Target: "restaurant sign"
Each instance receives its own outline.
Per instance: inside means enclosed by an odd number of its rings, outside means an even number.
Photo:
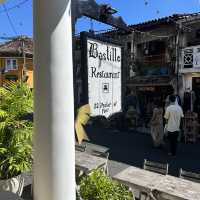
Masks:
[[[107,117],[113,114],[122,110],[122,69],[122,51],[121,46],[116,44],[99,40],[99,39],[87,37],[86,42],[87,40],[87,72],[88,94],[88,102],[90,106],[91,112],[91,116],[96,116],[101,115]]]

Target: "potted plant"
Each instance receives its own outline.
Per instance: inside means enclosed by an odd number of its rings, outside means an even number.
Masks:
[[[131,191],[129,191],[128,187],[125,186],[115,181],[114,181],[109,177],[101,170],[98,169],[93,171],[90,175],[86,176],[83,177],[80,182],[80,197],[84,200],[134,200],[134,197]]]
[[[8,82],[5,87],[0,87],[0,191],[4,190],[13,192],[21,195],[23,187],[23,178],[21,178],[20,174],[25,171],[30,171],[32,164],[32,136],[33,122],[29,120],[24,117],[28,113],[33,113],[33,98],[32,93],[28,87],[25,83],[18,83]]]

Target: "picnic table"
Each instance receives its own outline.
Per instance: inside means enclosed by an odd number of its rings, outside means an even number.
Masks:
[[[87,152],[84,152],[76,151],[75,162],[76,169],[83,171],[86,173],[88,173],[92,171],[94,169],[100,168],[104,166],[106,163],[106,158],[103,158],[92,155]]]
[[[114,176],[113,178],[127,185],[133,189],[134,190],[138,190],[141,192],[145,192],[150,195],[153,195],[156,199],[163,200],[161,199],[170,200],[200,200],[200,184],[190,181],[175,177],[167,175],[163,175],[148,171],[138,168],[131,166]]]

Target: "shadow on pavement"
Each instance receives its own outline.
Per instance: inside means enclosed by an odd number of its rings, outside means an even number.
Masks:
[[[91,143],[101,145],[110,148],[109,153],[110,151],[110,159],[113,160],[131,165],[142,168],[144,159],[148,159],[154,161],[165,163],[169,163],[169,174],[176,176],[178,176],[179,170],[181,168],[189,171],[198,172],[200,171],[200,144],[199,140],[196,144],[189,144],[179,143],[177,155],[175,158],[168,156],[167,152],[167,148],[161,149],[157,149],[153,148],[150,134],[141,133],[134,131],[114,131],[97,127],[88,126],[86,129]]]

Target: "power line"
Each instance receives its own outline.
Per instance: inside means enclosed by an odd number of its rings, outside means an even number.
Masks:
[[[0,10],[0,14],[3,13],[10,11],[14,9],[18,8],[29,1],[30,0],[26,0],[22,1],[19,3],[13,6],[8,8],[1,11]]]
[[[13,24],[8,12],[5,4],[3,4],[4,9],[6,13],[7,18],[8,18],[9,23],[15,35],[17,35],[17,32],[15,28],[14,24]]]

